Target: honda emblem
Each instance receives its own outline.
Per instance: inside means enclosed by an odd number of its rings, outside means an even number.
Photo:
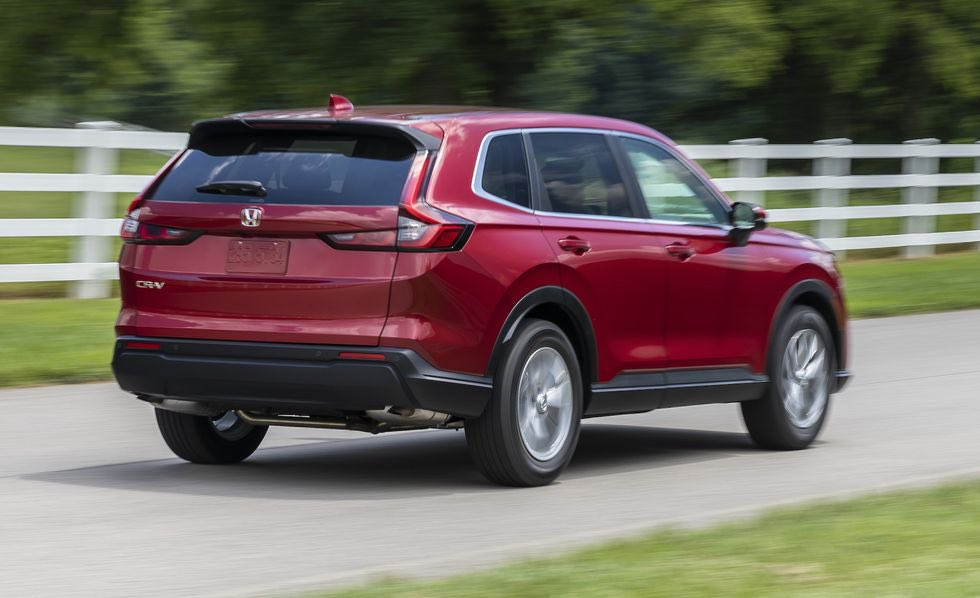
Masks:
[[[241,212],[241,222],[244,227],[257,227],[260,225],[262,214],[261,208],[244,208]]]

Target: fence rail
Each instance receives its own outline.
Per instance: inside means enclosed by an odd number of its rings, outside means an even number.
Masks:
[[[901,144],[853,144],[847,139],[820,140],[812,144],[769,145],[764,139],[743,139],[724,145],[691,145],[681,147],[688,156],[701,161],[726,161],[732,176],[714,179],[720,188],[737,199],[764,204],[766,191],[810,191],[813,195],[811,206],[767,210],[772,223],[814,221],[820,239],[835,251],[883,248],[904,248],[904,255],[911,257],[931,254],[937,244],[976,243],[980,250],[980,144],[942,144],[936,139],[909,140]],[[0,146],[76,148],[80,172],[64,174],[0,173],[0,192],[77,192],[76,218],[30,218],[0,219],[0,237],[74,237],[73,263],[39,264],[0,264],[0,282],[74,281],[73,296],[95,297],[108,295],[108,281],[118,277],[115,265],[110,259],[108,238],[118,235],[121,219],[113,218],[115,193],[138,193],[151,180],[151,176],[115,174],[119,150],[151,150],[172,153],[186,144],[187,134],[165,132],[122,130],[115,122],[83,123],[74,129],[0,127]],[[846,223],[852,219],[904,218],[903,233],[871,236],[846,236]],[[887,205],[848,205],[848,191],[858,189],[901,189],[902,203]],[[900,174],[851,175],[850,162],[862,159],[895,159],[903,162]],[[814,174],[803,176],[766,176],[768,160],[812,160]],[[937,216],[975,214],[973,230],[935,232]],[[937,188],[973,187],[973,201],[937,202]],[[973,158],[975,172],[939,173],[939,160],[949,158]]]

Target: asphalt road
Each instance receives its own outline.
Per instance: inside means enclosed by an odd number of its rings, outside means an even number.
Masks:
[[[852,324],[854,381],[837,399],[822,437],[811,450],[788,453],[763,452],[749,443],[734,405],[696,407],[587,421],[574,462],[556,485],[537,489],[502,489],[487,485],[469,463],[462,431],[428,431],[372,436],[354,433],[282,428],[272,430],[261,450],[242,466],[211,467],[186,464],[171,456],[156,431],[152,409],[107,384],[0,391],[0,596],[242,596],[335,587],[383,575],[447,575],[506,560],[553,555],[565,549],[662,525],[699,525],[750,515],[773,505],[935,483],[948,478],[980,477],[980,311],[858,321]]]

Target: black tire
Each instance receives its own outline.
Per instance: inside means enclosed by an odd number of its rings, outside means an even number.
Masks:
[[[753,441],[762,448],[773,450],[797,450],[806,448],[814,441],[824,425],[830,406],[830,394],[832,390],[832,377],[836,362],[835,346],[827,323],[817,311],[807,306],[798,305],[793,307],[779,324],[767,357],[767,372],[770,380],[763,398],[741,403],[742,417]],[[806,334],[806,330],[814,331],[823,344],[825,364],[815,376],[818,381],[822,378],[826,389],[826,398],[818,415],[815,408],[807,417],[814,420],[801,426],[790,416],[786,401],[791,383],[783,376],[788,343],[799,333]]]
[[[268,430],[268,426],[253,426],[234,417],[230,426],[222,430],[216,424],[218,418],[173,412],[155,408],[157,423],[162,436],[169,448],[179,457],[189,462],[201,464],[224,464],[241,462],[252,454],[259,446]]]
[[[529,319],[521,323],[511,340],[503,347],[503,354],[494,376],[494,387],[492,399],[481,417],[465,421],[466,439],[472,459],[483,474],[491,481],[502,485],[524,487],[546,485],[555,480],[569,463],[577,444],[583,405],[583,381],[577,356],[569,340],[562,330],[549,321]],[[556,352],[564,363],[569,386],[560,383],[550,387],[554,393],[560,387],[570,391],[570,396],[563,393],[561,400],[568,412],[559,407],[550,412],[547,397],[541,402],[532,401],[523,407],[519,406],[521,377],[532,355],[546,356],[552,363],[559,364],[560,360],[555,359]],[[555,453],[544,460],[535,457],[522,435],[520,426],[521,408],[530,410],[532,404],[535,410],[530,417],[552,418],[556,431],[547,451],[538,454]],[[545,391],[537,396],[549,396]]]

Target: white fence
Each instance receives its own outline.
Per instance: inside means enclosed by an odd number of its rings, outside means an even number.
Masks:
[[[937,139],[918,139],[894,145],[857,145],[845,139],[820,140],[813,144],[771,145],[763,139],[743,139],[724,145],[694,145],[681,147],[694,160],[726,160],[732,178],[715,178],[717,184],[736,199],[764,205],[765,191],[812,191],[811,207],[768,210],[771,222],[814,221],[817,236],[835,251],[901,247],[906,257],[930,256],[937,244],[976,243],[980,250],[980,144],[941,144]],[[115,263],[110,261],[110,238],[118,234],[120,224],[113,193],[138,193],[152,177],[115,174],[119,150],[132,149],[174,152],[185,146],[187,135],[180,133],[120,130],[115,123],[84,123],[75,129],[18,128],[0,127],[0,146],[29,146],[76,148],[78,154],[76,174],[0,173],[0,192],[76,192],[75,218],[38,218],[0,219],[0,237],[75,237],[71,263],[43,264],[0,264],[0,282],[74,281],[72,295],[78,297],[99,297],[108,295],[110,281],[118,276]],[[845,230],[848,219],[904,218],[903,234],[848,237]],[[902,189],[902,203],[892,205],[848,206],[849,189]],[[852,159],[902,159],[902,173],[883,175],[850,175]],[[768,160],[804,160],[813,162],[813,176],[766,176]],[[935,232],[937,215],[974,214],[973,231]],[[975,173],[939,173],[940,158],[973,158]],[[943,187],[973,187],[973,201],[937,202],[937,189]]]

